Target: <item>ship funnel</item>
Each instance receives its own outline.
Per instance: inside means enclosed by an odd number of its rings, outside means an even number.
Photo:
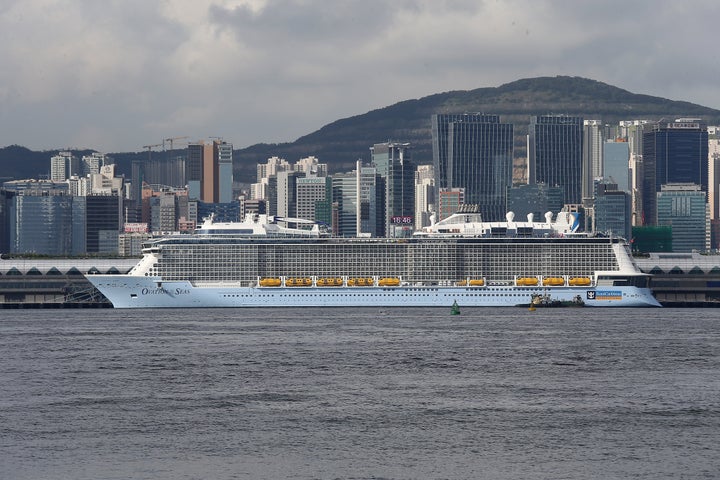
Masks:
[[[514,218],[514,212],[510,211],[506,213],[506,219],[508,223],[512,223]]]
[[[534,219],[534,214],[532,213],[528,213],[527,216],[528,223],[533,223]]]
[[[552,222],[552,212],[549,211],[545,213],[544,217],[547,224],[551,224]]]

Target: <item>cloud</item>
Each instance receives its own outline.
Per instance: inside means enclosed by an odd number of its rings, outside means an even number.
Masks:
[[[521,78],[563,74],[589,77],[635,92],[720,107],[720,94],[715,87],[720,67],[714,46],[714,25],[720,6],[710,0],[662,5],[650,1],[597,3],[542,0],[475,1],[407,0],[326,1],[322,0],[168,0],[152,2],[141,0],[6,0],[0,19],[0,65],[0,145],[18,143],[34,148],[53,148],[73,144],[105,151],[141,150],[142,146],[172,136],[220,136],[240,147],[259,142],[291,141],[335,120],[410,99],[445,91],[495,86]]]

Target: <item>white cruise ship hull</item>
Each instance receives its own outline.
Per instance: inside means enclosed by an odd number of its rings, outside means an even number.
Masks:
[[[128,275],[87,275],[88,280],[117,308],[191,308],[230,307],[449,307],[456,301],[460,307],[495,307],[528,306],[533,294],[549,294],[553,300],[570,301],[579,295],[587,307],[661,307],[649,289],[630,286],[564,287],[527,287],[505,286],[464,287],[448,286],[349,287],[249,287],[226,283],[195,285],[186,281],[163,281],[158,277],[144,277]]]

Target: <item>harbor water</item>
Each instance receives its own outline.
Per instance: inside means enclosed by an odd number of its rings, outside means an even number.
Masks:
[[[346,309],[58,310],[0,310],[0,478],[15,480],[58,479],[609,479],[720,478],[720,317],[716,309],[591,309],[461,308],[461,315],[451,315],[448,309]]]

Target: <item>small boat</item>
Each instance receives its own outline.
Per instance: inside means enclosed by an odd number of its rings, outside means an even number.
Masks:
[[[543,278],[543,285],[546,286],[564,286],[565,282],[564,278],[560,277],[547,277]]]
[[[589,286],[591,283],[591,279],[587,277],[571,277],[568,282],[570,286]]]
[[[516,283],[517,286],[534,286],[538,285],[538,279],[535,277],[519,277],[521,278],[517,278]]]
[[[384,277],[386,278],[381,278],[378,282],[379,287],[380,286],[399,286],[401,282],[399,278],[393,277]]]
[[[460,314],[460,309],[458,304],[455,300],[451,308],[451,313],[452,315],[456,315]]]

